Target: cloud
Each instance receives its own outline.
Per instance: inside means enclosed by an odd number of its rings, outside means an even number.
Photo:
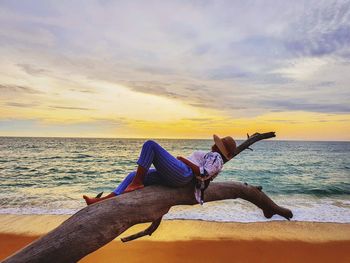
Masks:
[[[124,81],[120,80],[118,82],[135,91],[169,98],[183,101],[192,102],[196,101],[200,104],[201,100],[203,105],[214,100],[205,97],[205,101],[203,101],[203,93],[210,89],[204,85],[197,85],[189,83],[186,81],[173,82],[173,83],[165,81]]]
[[[349,47],[350,41],[350,25],[344,25],[329,32],[323,33],[319,33],[321,34],[316,36],[288,42],[286,42],[286,46],[289,51],[295,53],[299,55],[315,57],[319,57],[336,53],[341,50]]]
[[[49,106],[49,108],[58,109],[76,110],[82,110],[84,111],[89,110],[93,110],[93,108],[78,107],[68,106]]]
[[[251,78],[254,74],[253,73],[248,71],[244,71],[234,66],[228,65],[230,66],[222,66],[218,68],[210,70],[209,70],[208,74],[210,79],[217,80],[237,79],[238,78],[247,79]]]
[[[350,40],[350,20],[348,19],[350,15],[350,2],[346,1],[331,1],[326,4],[313,5],[315,3],[309,2],[305,8],[303,16],[296,24],[293,24],[290,30],[295,32],[291,37],[291,39],[285,41],[285,45],[289,51],[299,56],[321,57],[326,55],[335,54],[339,55],[339,51],[349,48]]]
[[[39,94],[44,93],[38,90],[30,87],[21,86],[17,85],[12,85],[0,84],[0,89],[1,93],[16,93],[33,94]]]
[[[269,108],[274,111],[304,111],[309,112],[330,113],[350,113],[350,105],[346,104],[319,103],[315,103],[309,102],[299,98],[294,100],[285,100],[281,99],[277,100],[269,100],[262,103],[266,105],[266,108]]]
[[[106,137],[115,137],[116,132],[124,127],[125,123],[121,121],[109,119],[99,120],[94,120],[82,122],[67,123],[57,122],[48,122],[40,118],[28,119],[9,118],[7,119],[0,119],[0,136],[9,136],[7,135],[16,136],[61,136],[68,137],[73,136]]]
[[[172,75],[176,73],[175,69],[167,68],[164,66],[160,67],[162,66],[143,66],[135,69],[144,73],[152,74],[157,75]]]
[[[107,90],[98,83],[113,87],[121,85],[136,93],[150,94],[186,104],[199,109],[211,109],[230,116],[241,117],[262,115],[268,111],[301,110],[316,112],[348,112],[347,100],[350,96],[348,89],[350,82],[347,76],[350,66],[350,33],[350,9],[348,1],[263,1],[240,1],[157,1],[141,2],[119,1],[59,2],[29,1],[24,4],[5,0],[0,7],[1,37],[0,56],[0,79],[2,83],[13,83],[17,85],[0,85],[0,92],[15,94],[18,98],[25,94],[37,94],[43,92],[30,87],[46,87],[43,96],[52,108],[96,112],[96,109],[104,109],[103,114],[112,115],[116,112],[105,107],[107,98],[101,94]],[[123,104],[127,98],[119,98],[116,91],[114,95],[115,104]],[[74,107],[89,104],[81,104],[81,100],[94,103],[94,107]],[[29,103],[26,101],[15,101],[15,103]]]
[[[23,103],[13,102],[9,102],[5,104],[8,106],[14,107],[25,108],[29,108],[38,106],[40,104],[34,103]]]
[[[272,73],[276,73],[291,79],[294,80],[302,80],[300,81],[314,77],[316,73],[320,71],[323,67],[327,66],[328,62],[327,60],[319,58],[314,58],[306,57],[308,58],[303,58],[292,60],[289,61],[288,65],[285,66],[287,67],[282,67],[274,70]]]
[[[78,92],[92,94],[96,94],[97,92],[93,90],[84,88],[70,88],[69,91]]]
[[[286,125],[291,124],[300,124],[305,122],[303,121],[291,120],[287,119],[289,120],[277,119],[269,119],[271,120],[266,120],[267,122],[278,123],[285,123]]]
[[[18,68],[19,67],[28,74],[33,75],[43,75],[41,74],[49,73],[49,71],[45,69],[38,68],[35,66],[28,64],[17,64]]]

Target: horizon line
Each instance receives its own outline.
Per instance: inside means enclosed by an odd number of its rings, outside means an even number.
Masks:
[[[88,137],[62,136],[20,136],[4,135],[0,135],[0,138],[47,138],[68,139],[119,139],[140,140],[142,139],[147,140],[211,140],[213,139],[205,138],[178,138],[156,137]],[[319,140],[297,139],[283,139],[271,138],[267,140],[264,141],[271,141],[271,139],[275,141],[291,141],[310,142],[350,142],[350,140]],[[235,140],[242,141],[246,140],[246,138],[235,138]]]

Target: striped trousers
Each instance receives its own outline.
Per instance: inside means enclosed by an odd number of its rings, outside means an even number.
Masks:
[[[193,178],[193,173],[190,167],[186,165],[181,161],[177,159],[169,153],[157,143],[151,140],[147,140],[143,145],[141,153],[139,158],[137,164],[143,167],[148,173],[145,175],[143,183],[145,186],[155,184],[159,184],[176,187],[180,187],[185,185],[189,183]],[[113,191],[117,195],[122,194],[127,187],[132,181],[136,174],[136,171],[135,171],[128,174],[118,187]],[[150,168],[153,163],[155,168]]]

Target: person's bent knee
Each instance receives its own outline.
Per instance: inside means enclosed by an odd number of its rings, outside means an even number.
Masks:
[[[151,140],[146,140],[148,141],[144,142],[143,147],[155,147],[153,146],[158,145],[155,141]]]

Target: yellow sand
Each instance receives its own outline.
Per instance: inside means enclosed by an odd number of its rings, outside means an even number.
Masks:
[[[275,221],[264,223],[224,223],[190,220],[165,220],[151,237],[144,237],[138,240],[125,243],[120,242],[119,238],[81,260],[86,263],[91,262],[199,262],[203,263],[210,262],[291,262],[341,262],[350,262],[350,224]],[[65,220],[67,216],[28,216],[0,215],[0,260],[3,259],[58,225]],[[122,236],[134,233],[146,228],[149,224],[141,224],[133,227],[126,232]]]

